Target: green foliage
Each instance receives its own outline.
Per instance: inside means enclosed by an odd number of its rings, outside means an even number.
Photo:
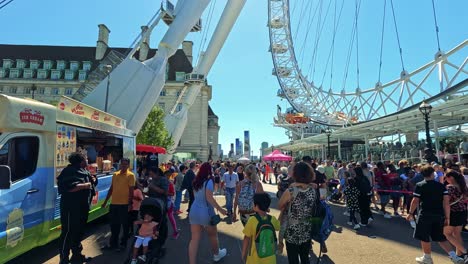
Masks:
[[[174,144],[171,136],[167,130],[164,123],[164,118],[165,114],[163,110],[158,107],[154,107],[149,114],[146,120],[137,136],[137,144],[143,144],[163,147],[167,149]]]

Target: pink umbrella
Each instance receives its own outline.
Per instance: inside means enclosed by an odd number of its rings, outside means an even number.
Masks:
[[[264,156],[263,159],[263,160],[270,161],[291,161],[292,159],[292,157],[287,155],[282,154],[279,150],[274,150],[273,152],[269,154]]]

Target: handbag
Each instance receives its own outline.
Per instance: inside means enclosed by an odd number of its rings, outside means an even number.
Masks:
[[[320,197],[320,191],[317,189],[315,189],[316,195],[316,199],[311,218],[310,219],[312,224],[311,233],[311,238],[312,238],[316,237],[319,233],[322,226],[323,219],[325,218],[326,214],[326,210],[321,202]]]
[[[454,202],[450,203],[450,207],[451,206],[459,202],[463,199],[463,197],[462,195],[459,199]]]
[[[215,226],[221,222],[221,217],[217,214],[210,216],[210,224],[211,226]],[[207,184],[209,180],[208,179],[205,183],[205,200],[207,204],[208,212],[209,215],[210,213],[209,206],[210,208],[210,206],[206,198],[206,190]]]

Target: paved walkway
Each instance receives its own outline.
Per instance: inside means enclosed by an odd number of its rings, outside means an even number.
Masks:
[[[376,220],[370,227],[362,228],[357,232],[351,229],[346,223],[347,219],[343,214],[344,210],[343,205],[333,205],[332,208],[335,215],[335,231],[327,241],[329,252],[323,258],[321,263],[326,264],[336,263],[341,264],[348,263],[352,264],[365,263],[393,264],[398,263],[415,263],[414,258],[420,255],[419,243],[412,238],[412,230],[408,223],[402,218],[385,219],[379,215],[375,216]],[[127,253],[101,252],[100,247],[108,241],[109,235],[109,228],[104,219],[89,225],[89,231],[84,242],[85,254],[94,257],[93,263],[123,263]],[[219,224],[219,238],[221,246],[228,248],[228,256],[219,263],[228,264],[241,264],[242,225],[239,221],[231,224],[224,221]],[[167,254],[160,264],[183,264],[188,263],[187,249],[190,236],[190,230],[186,212],[176,219],[182,231],[178,240],[168,239],[167,244]],[[58,263],[57,242],[55,241],[45,246],[35,249],[12,262],[16,264],[24,264],[47,263],[54,264]],[[202,239],[199,250],[198,264],[213,263],[210,252],[208,240],[206,234]],[[264,189],[270,193],[273,200],[272,213],[276,217],[279,213],[277,209],[277,200],[274,194],[276,189],[274,185],[265,184]],[[438,245],[434,244],[433,248],[437,252],[433,253],[434,263],[449,263],[448,259],[442,253]],[[277,263],[287,263],[286,255],[280,255]],[[217,201],[222,205],[224,204],[224,196],[216,196]],[[318,253],[318,246],[314,244],[314,251]],[[184,211],[188,204],[183,204]],[[314,256],[311,260],[317,260]],[[169,232],[172,233],[171,226]]]

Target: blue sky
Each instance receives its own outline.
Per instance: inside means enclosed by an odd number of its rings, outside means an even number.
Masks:
[[[283,129],[272,127],[277,103],[285,110],[288,106],[286,101],[281,101],[276,95],[279,86],[275,77],[270,74],[273,67],[271,55],[268,51],[269,44],[267,22],[267,0],[249,0],[214,65],[208,77],[213,89],[213,97],[210,104],[220,119],[220,141],[226,153],[236,137],[243,138],[243,130],[250,130],[251,144],[256,156],[263,140],[277,145],[288,141]],[[140,26],[146,24],[160,6],[160,0],[137,0],[131,1],[117,0],[90,0],[74,1],[46,0],[38,1],[14,0],[10,5],[0,11],[0,43],[19,44],[95,46],[97,37],[97,24],[104,23],[111,29],[110,46],[128,47],[140,31]],[[416,0],[412,1],[394,0],[395,9],[406,68],[411,71],[430,61],[437,50],[432,13],[431,0]],[[359,19],[360,79],[360,87],[364,89],[374,86],[377,80],[378,56],[383,5],[383,0],[377,1],[362,1]],[[468,38],[468,32],[465,12],[468,8],[468,1],[460,0],[435,0],[439,25],[442,50],[448,50]],[[401,69],[391,14],[387,11],[384,60],[382,82],[387,82],[399,76]],[[338,34],[336,50],[336,82],[341,84],[343,73],[341,69],[345,63],[342,55],[347,51],[354,12],[353,7],[354,1],[345,0],[346,4]],[[224,6],[225,0],[211,0],[215,3],[213,19],[209,28],[204,19],[207,32],[212,32]],[[151,36],[151,45],[154,49],[168,27],[161,23]],[[186,39],[195,41],[194,54],[198,54],[203,33],[191,33]],[[349,90],[356,89],[355,67],[352,66],[348,78]],[[328,49],[319,50],[318,65],[324,65]],[[325,29],[321,47],[329,47],[330,32]],[[304,0],[291,0],[292,4],[300,6]],[[299,33],[297,43],[305,40]],[[313,37],[306,42],[307,48],[313,41]],[[355,58],[351,58],[351,65],[355,65]],[[460,59],[467,56],[466,50]]]

